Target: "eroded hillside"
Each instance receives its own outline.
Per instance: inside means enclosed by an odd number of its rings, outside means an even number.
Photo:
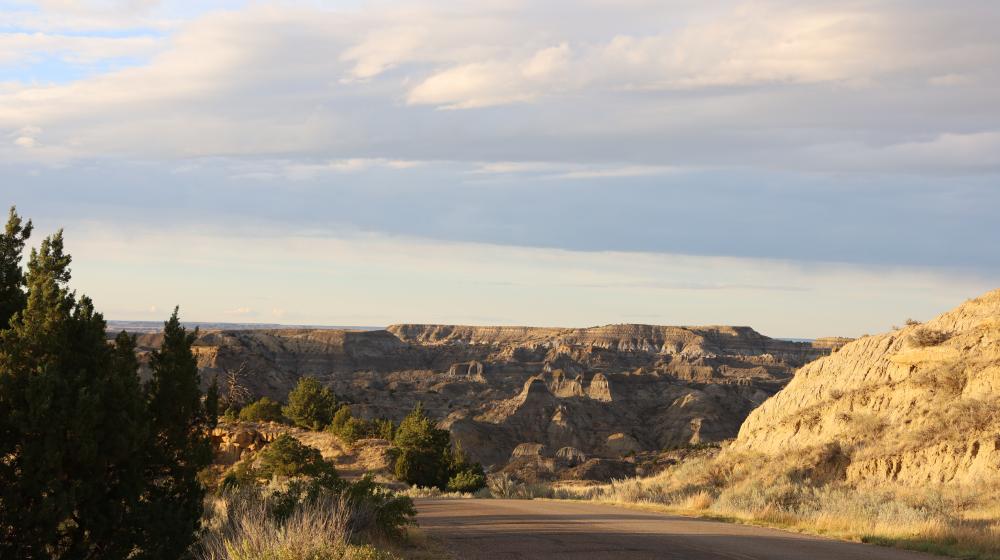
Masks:
[[[908,484],[949,482],[968,483],[995,478],[1000,467],[1000,289],[968,302],[924,324],[911,324],[888,334],[865,337],[848,344],[835,353],[801,368],[786,388],[752,412],[741,429],[734,448],[774,454],[835,443],[849,454],[843,475],[850,482],[887,480]]]
[[[388,417],[398,420],[419,401],[447,427],[473,458],[496,467],[506,464],[521,444],[531,444],[530,460],[552,463],[569,456],[575,466],[596,459],[619,459],[637,452],[732,438],[747,415],[785,384],[795,369],[836,349],[844,342],[838,339],[804,343],[770,339],[747,327],[671,327],[640,325],[614,325],[585,329],[427,325],[395,325],[379,331],[303,330],[210,331],[201,333],[195,347],[205,382],[238,370],[252,394],[282,400],[302,375],[315,376],[353,403],[355,414],[368,417]],[[160,343],[156,334],[141,335],[140,348],[154,348]]]

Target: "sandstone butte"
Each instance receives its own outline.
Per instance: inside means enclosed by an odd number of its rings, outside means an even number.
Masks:
[[[530,476],[556,476],[558,471],[569,472],[564,476],[601,479],[633,473],[635,454],[733,438],[748,414],[786,384],[796,369],[841,347],[845,339],[827,339],[806,343],[771,339],[747,327],[673,327],[625,324],[582,329],[432,325],[396,325],[373,331],[289,329],[275,330],[206,331],[199,334],[195,347],[204,383],[236,371],[254,397],[267,396],[281,401],[302,375],[315,376],[352,404],[356,416],[400,419],[418,402],[422,402],[473,458],[497,470],[511,464],[531,470]],[[145,334],[139,337],[140,352],[158,347],[161,335]]]
[[[852,483],[894,481],[909,485],[946,483],[973,484],[996,478],[1000,468],[1000,289],[970,301],[923,324],[912,324],[885,334],[863,337],[801,368],[787,386],[751,413],[741,428],[732,449],[782,455],[834,443],[847,452],[840,476]]]

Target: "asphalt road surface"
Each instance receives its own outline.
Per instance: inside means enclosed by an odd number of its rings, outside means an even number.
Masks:
[[[426,533],[441,540],[457,560],[558,559],[587,560],[619,559],[718,560],[928,560],[940,557],[894,549],[837,541],[776,530],[632,510],[604,505],[565,501],[487,500],[453,500],[423,499],[416,501],[419,525]]]

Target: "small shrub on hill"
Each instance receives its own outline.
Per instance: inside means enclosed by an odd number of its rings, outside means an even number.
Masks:
[[[318,449],[303,444],[289,434],[282,434],[260,452],[258,457],[255,478],[267,480],[276,476],[287,477],[308,477],[316,479],[326,486],[335,487],[339,484],[339,478],[333,465],[324,459]]]
[[[949,339],[948,333],[932,329],[922,327],[914,330],[909,336],[907,340],[912,346],[920,348],[939,345]]]
[[[372,547],[353,547],[351,543],[399,537],[405,526],[412,524],[416,513],[411,498],[396,493],[378,484],[368,475],[352,484],[341,479],[331,463],[323,459],[318,449],[303,444],[285,433],[261,451],[255,459],[243,461],[227,476],[216,498],[215,515],[206,522],[208,529],[200,544],[198,557],[205,559],[307,559],[314,560],[339,559],[381,559],[396,558]]]
[[[238,416],[240,420],[256,422],[263,422],[270,421],[279,422],[283,421],[281,405],[275,401],[267,397],[262,397],[261,399],[247,406],[239,411]],[[227,409],[227,415],[229,414]]]
[[[371,421],[353,417],[350,407],[344,403],[336,412],[331,423],[326,430],[334,434],[345,443],[352,444],[361,439],[370,438],[379,438],[391,441],[395,431],[395,424],[389,419],[378,419]]]

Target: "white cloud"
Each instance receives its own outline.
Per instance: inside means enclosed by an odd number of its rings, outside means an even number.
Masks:
[[[161,47],[161,41],[157,38],[149,36],[105,37],[62,35],[56,35],[38,32],[32,33],[0,33],[0,64],[29,64],[44,55],[57,56],[69,62],[84,64],[90,64],[107,59],[128,58],[143,58],[152,54]]]
[[[241,306],[226,312],[226,315],[247,317],[251,316],[256,315],[255,311],[249,307],[245,306]]]
[[[632,165],[626,164],[568,164],[556,162],[485,162],[479,164],[468,173],[475,175],[534,175],[541,179],[558,180],[614,178],[648,176],[669,174],[694,170],[667,166]]]
[[[393,164],[366,165],[374,153],[386,161],[554,161],[574,165],[632,161],[622,177],[681,166],[795,166],[834,172],[844,157],[839,148],[853,143],[874,166],[905,172],[880,146],[902,144],[920,138],[1000,130],[1000,117],[995,110],[1000,42],[993,30],[1000,21],[1000,9],[983,1],[958,11],[925,1],[903,6],[887,1],[857,3],[751,1],[725,5],[666,2],[540,4],[491,2],[471,6],[414,0],[348,10],[324,10],[308,4],[255,5],[194,16],[158,27],[168,36],[84,37],[44,30],[47,24],[5,37],[0,56],[19,61],[45,51],[79,63],[141,53],[149,62],[56,85],[4,84],[0,89],[0,134],[31,125],[46,129],[44,146],[28,156],[13,141],[0,146],[0,161],[66,163],[81,158],[112,156],[142,160],[216,157],[288,159],[298,176],[371,170]],[[44,12],[48,17],[89,17],[108,6],[98,3],[81,10],[66,5]],[[124,30],[160,12],[142,7],[115,12]],[[602,173],[584,169],[575,179]]]
[[[315,179],[327,175],[356,174],[375,169],[406,170],[424,165],[429,162],[409,160],[394,160],[383,158],[349,158],[315,162],[303,162],[283,160],[279,161],[256,161],[246,164],[235,162],[230,163],[234,169],[233,177],[250,179],[265,180],[285,179],[293,181],[302,181]]]

